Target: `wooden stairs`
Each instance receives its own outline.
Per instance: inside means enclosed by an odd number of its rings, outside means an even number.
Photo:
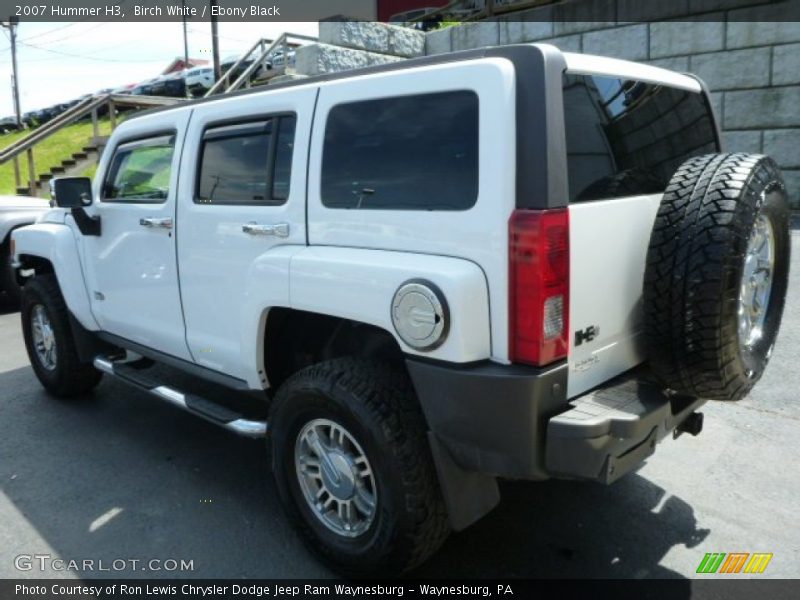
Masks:
[[[69,158],[62,160],[60,164],[53,167],[47,172],[39,174],[36,183],[36,189],[32,191],[29,186],[17,187],[15,192],[19,195],[33,195],[41,197],[50,193],[49,183],[54,177],[69,176],[79,176],[92,166],[98,162],[108,138],[107,136],[90,138],[85,146],[79,151],[72,154]]]

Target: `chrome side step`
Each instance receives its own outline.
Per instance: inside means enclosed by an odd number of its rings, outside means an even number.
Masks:
[[[240,414],[226,407],[199,396],[191,394],[187,394],[160,384],[143,373],[122,363],[117,363],[105,357],[96,357],[93,362],[94,367],[100,371],[128,383],[205,420],[243,436],[254,438],[260,438],[266,436],[267,426],[266,421],[258,421],[246,419]]]

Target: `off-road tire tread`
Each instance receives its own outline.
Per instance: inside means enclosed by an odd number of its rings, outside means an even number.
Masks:
[[[746,245],[752,224],[759,209],[760,191],[771,182],[783,182],[778,168],[771,158],[760,155],[738,153],[704,155],[689,159],[678,169],[665,192],[656,217],[647,256],[643,294],[645,336],[650,364],[657,378],[676,393],[721,400],[741,399],[751,389],[757,378],[750,377],[740,368],[738,332],[734,320],[722,318],[738,304],[738,281],[731,282],[743,258],[740,248]]]
[[[40,370],[29,339],[29,327],[27,306],[38,300],[46,306],[51,322],[56,334],[58,349],[58,367],[64,375],[54,382],[40,379],[49,393],[61,399],[84,397],[95,388],[102,378],[102,373],[89,364],[80,361],[70,326],[68,309],[55,276],[51,274],[42,274],[34,277],[24,285],[22,297],[23,305],[21,314],[22,324],[31,363],[36,371]]]
[[[388,557],[383,570],[364,572],[338,565],[338,571],[355,576],[389,574],[409,571],[423,562],[437,550],[449,535],[450,529],[446,508],[440,490],[426,433],[428,429],[410,380],[400,369],[381,362],[346,357],[315,364],[296,373],[282,386],[275,399],[274,409],[279,410],[282,403],[288,401],[292,389],[305,388],[310,383],[321,385],[326,389],[342,388],[359,399],[366,408],[383,439],[385,450],[392,454],[402,478],[407,514],[411,519],[405,538],[396,543],[395,553]],[[313,548],[324,556],[329,550],[318,543]],[[300,528],[310,535],[309,527],[300,519]],[[332,562],[337,563],[335,556],[327,556]]]

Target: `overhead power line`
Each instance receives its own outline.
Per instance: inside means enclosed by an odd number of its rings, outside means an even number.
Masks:
[[[139,60],[123,59],[99,58],[100,57],[70,53],[65,51],[55,50],[33,44],[18,41],[18,44],[53,54],[67,57],[76,58],[101,62],[124,63],[139,62],[162,62],[165,58],[151,59],[137,59]]]
[[[84,17],[75,21],[31,36],[18,41],[21,43],[35,39],[60,31],[70,28],[88,21],[90,17]],[[121,6],[129,0],[121,0],[121,1],[111,5],[112,6]],[[67,36],[58,40],[51,40],[46,43],[51,43],[69,38],[75,36]],[[106,22],[100,22],[97,26],[106,24]],[[95,29],[93,27],[89,29]],[[79,35],[80,33],[74,34]]]

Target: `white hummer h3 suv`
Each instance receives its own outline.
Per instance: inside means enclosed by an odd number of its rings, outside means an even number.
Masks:
[[[743,398],[763,374],[780,325],[789,268],[789,213],[785,187],[775,163],[765,155],[724,154],[708,93],[699,79],[650,66],[576,54],[536,44],[483,49],[290,82],[148,112],[129,119],[113,131],[94,180],[68,177],[54,182],[55,209],[14,235],[14,265],[23,284],[22,328],[33,369],[48,392],[57,397],[82,397],[107,374],[237,433],[267,439],[276,486],[290,517],[316,553],[347,575],[406,571],[433,554],[451,530],[464,529],[499,502],[497,479],[571,478],[610,483],[637,467],[667,434],[701,431],[703,402]],[[192,375],[179,386],[169,376],[174,370]]]

